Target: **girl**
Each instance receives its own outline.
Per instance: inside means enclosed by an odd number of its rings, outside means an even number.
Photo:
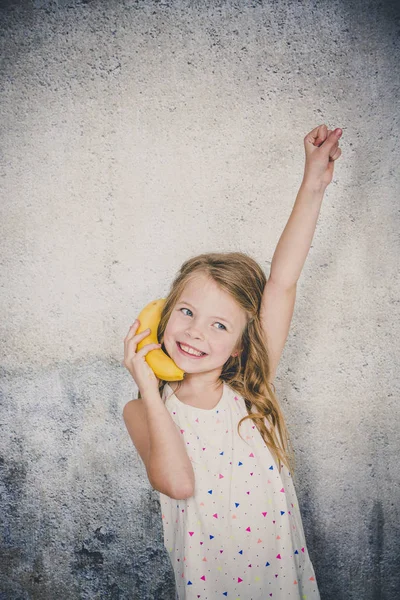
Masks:
[[[322,124],[304,138],[306,161],[303,180],[292,213],[275,251],[268,281],[259,265],[245,253],[208,253],[187,260],[176,277],[164,305],[157,333],[161,344],[148,344],[136,353],[137,344],[149,334],[149,329],[136,336],[138,320],[132,325],[124,341],[124,364],[139,387],[139,398],[125,404],[123,415],[129,433],[146,467],[150,483],[160,494],[165,546],[170,554],[179,600],[213,600],[226,598],[234,600],[301,600],[320,599],[314,570],[308,554],[299,508],[291,475],[293,457],[283,415],[275,395],[274,376],[287,337],[295,303],[296,285],[310,247],[325,189],[332,179],[334,161],[342,154],[338,146],[341,130],[330,131]],[[158,380],[145,360],[146,353],[160,346],[185,373],[184,380],[177,382]]]

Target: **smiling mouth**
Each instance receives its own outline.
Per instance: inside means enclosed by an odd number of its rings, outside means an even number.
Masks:
[[[206,353],[202,352],[196,351],[188,346],[179,342],[177,342],[177,345],[179,349],[184,355],[189,356],[194,358],[198,358],[202,357],[206,355]]]

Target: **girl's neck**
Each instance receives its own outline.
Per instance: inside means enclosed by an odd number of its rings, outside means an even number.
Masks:
[[[219,394],[223,385],[223,381],[213,372],[200,374],[186,374],[178,389],[178,393],[183,397],[190,397],[194,400],[199,399],[201,400],[205,397],[212,397]],[[170,385],[174,391],[178,388],[178,382],[174,382]]]
[[[220,380],[217,385],[206,387],[202,383],[201,387],[190,388],[181,386],[177,389],[177,383],[173,382],[170,386],[173,390],[176,396],[181,403],[207,410],[213,409],[220,401],[224,392],[223,387],[223,381]],[[177,395],[174,391],[177,390]]]

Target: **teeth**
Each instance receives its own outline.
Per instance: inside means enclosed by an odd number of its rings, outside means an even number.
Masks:
[[[190,354],[192,354],[198,356],[200,356],[204,353],[198,352],[197,352],[193,350],[187,346],[185,346],[182,344],[180,344],[181,348],[186,352]]]

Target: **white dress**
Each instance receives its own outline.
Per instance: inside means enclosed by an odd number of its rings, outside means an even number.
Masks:
[[[195,489],[193,497],[183,500],[176,500],[160,493],[165,548],[169,553],[175,576],[178,600],[216,600],[226,598],[230,600],[319,600],[320,596],[313,567],[308,555],[299,507],[292,479],[285,465],[280,473],[269,450],[255,425],[248,418],[240,427],[241,440],[237,432],[237,425],[241,417],[248,415],[244,399],[224,383],[222,396],[218,404],[211,410],[192,407],[181,402],[167,382],[162,393],[166,407],[184,439],[195,474]]]

